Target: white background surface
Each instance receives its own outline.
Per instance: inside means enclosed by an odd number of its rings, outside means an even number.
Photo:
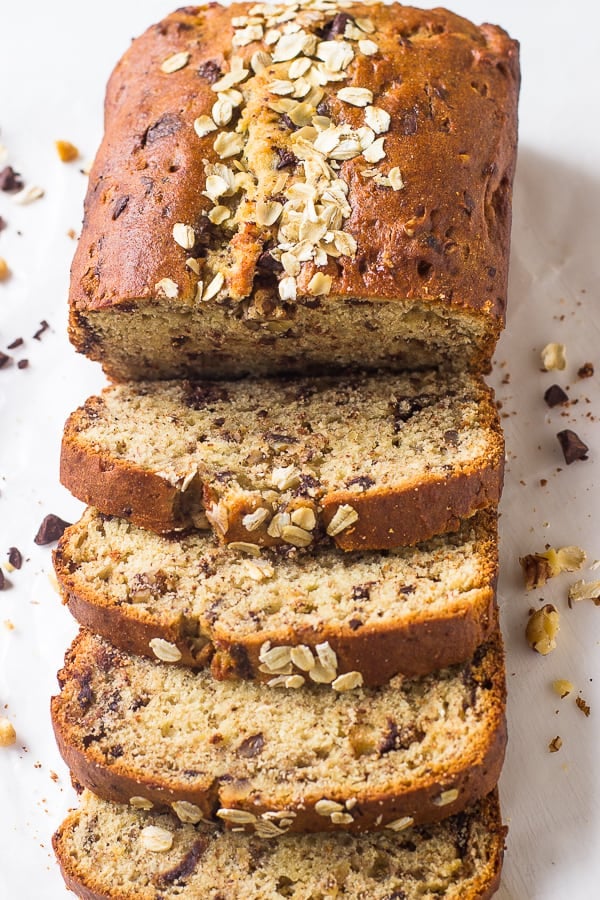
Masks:
[[[567,585],[580,575],[563,575],[542,590],[525,595],[517,558],[546,545],[580,544],[588,551],[589,563],[600,557],[600,427],[593,417],[600,408],[600,228],[600,137],[597,65],[600,58],[600,6],[587,0],[535,3],[516,0],[454,0],[453,9],[478,21],[499,22],[521,41],[523,78],[519,162],[515,194],[509,325],[498,352],[494,382],[504,406],[509,462],[502,511],[502,572],[500,596],[508,655],[510,745],[501,785],[504,813],[510,829],[500,900],[590,900],[600,896],[600,811],[598,751],[600,744],[600,608],[586,602],[569,612],[566,603]],[[9,575],[10,588],[0,594],[0,705],[18,730],[17,747],[0,750],[0,897],[10,900],[61,900],[68,897],[52,858],[50,835],[75,797],[53,742],[47,708],[63,653],[75,629],[49,583],[50,549],[34,547],[33,536],[48,511],[74,521],[81,508],[58,484],[59,439],[66,414],[104,383],[99,368],[74,353],[65,337],[68,270],[75,243],[65,233],[79,228],[86,178],[78,169],[92,157],[101,135],[103,90],[111,68],[132,37],[173,8],[166,0],[132,2],[67,0],[17,2],[0,4],[0,141],[8,150],[7,160],[32,184],[43,186],[47,195],[30,206],[17,206],[10,195],[0,193],[0,213],[9,223],[0,236],[0,250],[14,274],[0,286],[0,350],[19,335],[26,340],[14,358],[28,357],[31,367],[0,369],[0,561],[13,544],[27,557],[22,570]],[[558,606],[562,617],[558,649],[546,659],[535,654],[524,643],[526,612],[543,597]],[[576,429],[591,448],[589,461],[564,466],[555,433],[566,426]],[[551,339],[567,344],[568,366],[564,373],[540,373],[539,350]],[[570,386],[570,397],[580,399],[568,412],[546,408],[541,395],[553,381]],[[550,689],[553,678],[569,678],[592,708],[589,719],[574,705],[574,694],[560,702]],[[82,151],[82,161],[64,166],[52,146],[57,138],[72,140]],[[576,378],[577,367],[592,360],[599,374],[583,382]],[[44,317],[52,326],[39,343],[31,338]],[[564,742],[561,751],[550,755],[547,743],[558,734]],[[587,571],[583,578],[600,578],[600,572]]]

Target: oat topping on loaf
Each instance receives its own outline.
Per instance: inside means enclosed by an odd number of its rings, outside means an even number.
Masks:
[[[273,550],[262,548],[259,559],[239,554],[234,545],[219,546],[206,534],[159,537],[127,522],[88,510],[80,522],[65,533],[53,557],[61,592],[77,620],[121,648],[172,663],[211,668],[214,677],[250,677],[266,679],[285,674],[284,687],[298,687],[297,675],[312,682],[329,668],[332,689],[355,689],[363,679],[366,684],[382,684],[398,673],[416,675],[466,660],[493,631],[496,619],[494,598],[497,569],[496,512],[479,513],[454,534],[438,538],[412,549],[344,555],[334,548],[320,545],[307,553],[290,547]]]
[[[52,700],[53,721],[59,747],[78,782],[106,798],[126,803],[132,797],[143,797],[162,807],[182,800],[198,806],[204,818],[231,819],[231,813],[218,814],[218,810],[236,810],[237,825],[251,831],[265,812],[285,813],[289,831],[319,831],[342,828],[357,832],[379,828],[408,815],[417,823],[437,821],[466,807],[492,789],[499,774],[505,746],[505,695],[503,655],[499,636],[476,652],[471,662],[416,679],[396,679],[382,688],[362,688],[340,693],[308,684],[298,690],[274,691],[250,682],[216,681],[207,673],[162,664],[123,653],[96,636],[83,632],[73,645],[60,675],[61,693]],[[316,806],[325,800],[342,805],[321,816]]]
[[[225,375],[357,366],[486,368],[504,319],[511,194],[515,154],[519,48],[500,28],[474,25],[443,10],[423,11],[398,5],[306,1],[302,3],[188,7],[178,10],[135,42],[111,77],[106,102],[106,134],[91,175],[84,228],[71,277],[71,335],[78,349],[99,360],[115,378],[162,378],[194,374]]]
[[[377,549],[412,544],[458,527],[460,519],[497,503],[502,483],[503,441],[491,392],[477,376],[446,376],[430,373],[287,380],[186,383],[148,383],[111,387],[72,415],[65,428],[61,465],[61,480],[76,496],[106,513],[122,516],[161,533],[193,525],[206,528],[208,522],[221,541],[236,543],[240,551],[258,555],[258,545],[284,545],[302,548],[330,537],[343,549]]]
[[[226,900],[266,900],[285,897],[296,900],[309,898],[342,896],[358,900],[469,900],[487,900],[498,886],[505,834],[495,793],[462,813],[434,826],[408,828],[357,837],[343,834],[279,836],[275,839],[220,832],[208,826],[180,823],[170,815],[136,811],[126,806],[106,803],[85,791],[79,809],[71,813],[58,830],[53,843],[68,886],[77,894],[110,900],[156,900],[158,893],[166,900],[196,900],[209,896]]]

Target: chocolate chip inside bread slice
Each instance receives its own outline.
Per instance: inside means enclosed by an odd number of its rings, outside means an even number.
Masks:
[[[498,780],[505,747],[505,688],[503,654],[500,636],[478,650],[470,662],[417,679],[395,679],[384,687],[335,691],[328,685],[266,687],[250,682],[215,681],[208,673],[162,664],[117,650],[102,639],[83,631],[71,648],[59,677],[61,692],[52,702],[53,723],[59,747],[77,782],[105,798],[125,803],[138,796],[164,807],[180,802],[191,804],[200,816],[252,831],[268,812],[292,831],[349,830],[355,832],[384,828],[399,819],[411,819],[417,824],[436,821],[461,810],[490,791]]]
[[[386,900],[483,900],[492,896],[499,883],[506,829],[502,826],[497,796],[495,792],[465,811],[433,826],[407,827],[402,821],[384,832],[358,836],[346,834],[284,835],[275,818],[262,819],[263,836],[226,833],[201,823],[194,825],[185,807],[180,810],[181,821],[174,816],[106,802],[85,791],[79,808],[70,814],[54,836],[53,845],[67,886],[78,896],[96,900],[134,900],[222,898],[226,900],[266,900],[341,897]]]
[[[413,544],[458,528],[460,519],[497,504],[503,481],[504,444],[492,393],[480,378],[466,374],[446,376],[431,371],[414,374],[285,380],[251,380],[217,383],[148,383],[112,386],[71,415],[65,427],[61,464],[61,481],[79,498],[105,513],[121,516],[158,533],[210,523],[221,540],[246,545],[249,553],[263,545],[308,546],[323,537],[346,549],[380,549]]]
[[[269,682],[283,677],[298,680],[328,679],[336,688],[353,682],[380,685],[399,673],[413,677],[466,660],[496,628],[495,587],[498,561],[496,511],[483,511],[464,521],[457,532],[437,537],[415,547],[384,551],[356,551],[343,555],[334,547],[320,542],[307,550],[285,545],[248,554],[232,545],[219,545],[211,535],[193,532],[177,536],[160,536],[120,519],[88,509],[79,523],[66,530],[53,556],[61,594],[78,621],[123,650],[200,668],[210,665],[214,677],[256,678]],[[326,643],[335,666],[318,665]]]

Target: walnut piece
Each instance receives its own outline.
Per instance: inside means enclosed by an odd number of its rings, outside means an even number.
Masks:
[[[546,655],[556,648],[556,639],[559,629],[559,614],[555,607],[551,604],[547,604],[540,609],[533,612],[530,616],[526,629],[526,638],[528,643],[534,650],[542,655]]]

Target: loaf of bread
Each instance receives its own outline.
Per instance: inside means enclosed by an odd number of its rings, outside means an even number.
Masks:
[[[106,799],[125,803],[138,796],[162,808],[176,804],[194,815],[251,831],[269,813],[284,831],[301,832],[348,830],[355,832],[382,829],[401,818],[421,825],[459,812],[491,791],[498,779],[506,746],[504,656],[499,635],[477,651],[470,662],[417,679],[396,679],[381,688],[361,688],[353,679],[327,684],[334,661],[327,647],[318,656],[324,684],[303,684],[301,676],[288,676],[277,658],[267,659],[274,677],[270,685],[214,680],[209,673],[168,665],[123,653],[92,633],[82,632],[68,653],[59,678],[61,693],[52,700],[52,717],[59,749],[78,783]]]
[[[109,803],[85,791],[79,808],[70,814],[58,830],[53,842],[67,886],[83,900],[226,900],[301,900],[342,897],[352,900],[488,900],[499,884],[505,833],[495,792],[466,811],[434,826],[393,829],[359,837],[343,834],[279,836],[275,819],[264,819],[264,836],[249,836],[220,831],[201,823],[194,825],[183,815],[183,822],[170,815]]]
[[[431,371],[425,373],[286,380],[249,380],[233,382],[153,382],[114,386],[90,400],[70,417],[65,427],[61,463],[61,481],[75,496],[107,514],[124,517],[145,528],[165,532],[194,525],[207,528],[206,515],[221,540],[246,544],[249,553],[263,545],[307,546],[329,535],[343,549],[380,549],[414,544],[458,527],[460,519],[497,504],[503,482],[504,444],[492,393],[478,376],[460,375],[444,377]]]
[[[251,556],[197,532],[174,538],[147,532],[122,519],[107,517],[89,508],[79,523],[66,530],[54,554],[55,571],[63,598],[77,621],[126,651],[200,668],[210,665],[214,678],[257,678],[266,681],[274,677],[263,662],[284,646],[292,656],[285,661],[288,673],[308,678],[318,658],[318,646],[327,643],[336,656],[335,678],[357,671],[366,685],[381,685],[397,674],[415,676],[467,660],[496,629],[497,528],[495,511],[482,512],[463,523],[459,531],[409,549],[345,554],[322,544],[306,551],[292,547],[262,550],[259,556]]]
[[[134,42],[112,74],[106,97],[105,135],[91,173],[82,234],[72,268],[70,332],[75,347],[100,363],[115,380],[303,372],[353,367],[486,369],[504,321],[519,83],[518,44],[493,24],[479,27],[444,10],[420,10],[397,5],[313,1],[281,6],[241,3],[180,8]]]

